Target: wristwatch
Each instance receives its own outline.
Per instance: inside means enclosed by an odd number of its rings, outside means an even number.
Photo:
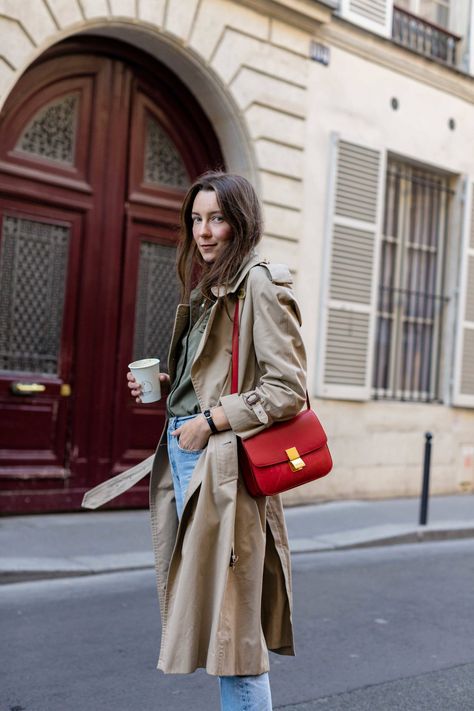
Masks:
[[[210,409],[206,409],[203,413],[212,432],[213,433],[218,433],[218,430],[216,426],[212,417]]]

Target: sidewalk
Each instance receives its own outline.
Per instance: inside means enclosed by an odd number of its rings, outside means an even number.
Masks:
[[[148,511],[112,511],[22,516],[0,518],[0,583],[37,579],[102,573],[115,571],[144,569],[153,565],[148,517]],[[474,494],[432,497],[429,506],[429,525],[422,527],[418,526],[419,499],[396,499],[376,501],[342,501],[287,508],[286,516],[292,553],[321,552],[353,548],[454,538],[474,537]]]

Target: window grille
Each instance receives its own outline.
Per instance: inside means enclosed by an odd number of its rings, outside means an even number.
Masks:
[[[375,363],[373,381],[373,396],[377,398],[430,402],[441,402],[440,378],[441,344],[447,300],[445,295],[444,272],[449,202],[451,192],[447,177],[394,160],[389,160],[387,169],[377,317]]]
[[[133,350],[133,360],[144,358],[151,354],[160,358],[162,370],[166,370],[168,348],[171,337],[176,307],[179,301],[179,289],[175,274],[176,248],[151,242],[142,241],[140,248],[138,280],[136,298],[134,343]]]
[[[74,164],[77,128],[77,117],[79,105],[79,98],[77,94],[71,94],[55,100],[40,109],[24,130],[16,146],[17,151],[43,159],[70,166]]]
[[[182,157],[172,140],[156,120],[148,115],[146,127],[144,174],[145,182],[153,184],[181,188],[188,188],[190,181]]]
[[[50,374],[59,373],[61,339],[70,239],[70,227],[12,215],[4,215],[0,226],[2,239],[0,253],[0,370]]]

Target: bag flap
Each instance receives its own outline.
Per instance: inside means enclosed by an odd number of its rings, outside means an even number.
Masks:
[[[259,467],[275,465],[289,460],[285,450],[296,447],[300,456],[304,455],[322,448],[327,442],[327,436],[315,413],[311,410],[305,410],[290,420],[278,423],[254,436],[240,442],[252,463]]]

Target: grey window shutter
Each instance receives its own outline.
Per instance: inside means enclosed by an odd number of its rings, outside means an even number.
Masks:
[[[453,404],[466,407],[474,407],[474,194],[474,185],[470,184],[465,192],[466,197],[465,204],[465,214],[461,258],[461,270],[455,354]]]
[[[340,14],[345,19],[376,33],[386,37],[391,37],[392,25],[393,1],[389,0],[340,0]]]
[[[328,226],[326,240],[326,255],[323,270],[318,366],[318,394],[323,397],[358,400],[370,399],[376,313],[376,293],[379,258],[379,239],[385,155],[380,151],[333,137],[332,173],[329,186]]]

